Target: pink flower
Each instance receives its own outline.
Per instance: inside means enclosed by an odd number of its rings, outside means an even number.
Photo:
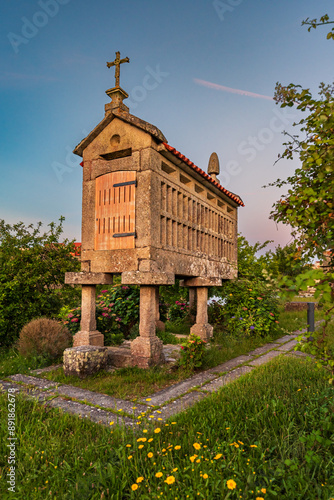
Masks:
[[[70,318],[72,318],[74,315],[71,313],[69,313],[67,317]]]
[[[109,291],[107,290],[102,290],[101,293],[105,293]]]
[[[78,318],[75,318],[71,319],[71,322],[75,322],[75,323],[79,322],[79,319]]]
[[[274,316],[274,314],[272,312],[268,313],[272,316]]]
[[[130,288],[127,286],[122,286],[123,291],[124,290],[128,290]]]
[[[110,316],[106,313],[102,313],[102,316],[107,317],[108,317]]]

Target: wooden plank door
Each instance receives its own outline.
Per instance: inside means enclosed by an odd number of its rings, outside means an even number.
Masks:
[[[136,182],[136,172],[132,171],[118,171],[99,176],[96,180],[95,205],[95,250],[107,250],[135,248],[135,204]]]

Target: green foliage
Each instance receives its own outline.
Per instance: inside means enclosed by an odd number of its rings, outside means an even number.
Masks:
[[[257,257],[256,254],[260,251],[264,249],[268,244],[272,242],[271,240],[268,240],[263,243],[258,242],[253,245],[249,244],[245,237],[239,234],[238,241],[238,278],[241,279],[245,278],[250,279],[254,278],[263,279],[263,271],[267,266],[267,258],[263,256]]]
[[[198,336],[191,334],[187,340],[187,341],[181,344],[181,356],[179,361],[179,365],[183,367],[187,370],[192,371],[196,368],[200,368],[202,365],[206,347],[206,342]]]
[[[175,304],[171,305],[168,310],[168,314],[167,319],[171,322],[176,324],[182,322],[186,319],[189,314],[189,305],[185,302],[181,302],[177,300],[176,299]]]
[[[50,360],[59,358],[67,347],[71,347],[72,341],[72,337],[70,332],[65,325],[60,324],[58,321],[45,318],[40,318],[31,321],[24,326],[20,333],[18,344],[18,350],[21,356],[25,356],[29,359],[35,356],[41,356]]]
[[[42,222],[35,227],[31,224],[27,226],[20,222],[11,226],[0,219],[0,345],[9,345],[17,338],[20,331],[24,325],[34,318],[43,316],[52,317],[58,313],[64,302],[69,303],[74,302],[78,296],[78,290],[68,286],[64,286],[64,276],[66,271],[75,271],[79,269],[79,261],[70,254],[74,251],[74,244],[65,239],[61,244],[59,240],[62,233],[64,218],[60,217],[59,224],[50,223],[48,232],[41,233]]]
[[[277,290],[268,282],[252,279],[254,280],[237,280],[225,284],[220,295],[224,302],[220,306],[220,320],[223,321],[224,328],[229,334],[237,337],[244,336],[255,336],[266,337],[269,333],[274,335],[278,329],[279,305],[279,300],[277,294]],[[219,307],[215,303],[214,308]]]
[[[316,29],[317,26],[321,26],[329,24],[334,24],[334,22],[329,20],[329,16],[325,13],[318,21],[316,18],[311,20],[308,17],[306,20],[302,21],[302,25],[307,25],[309,26],[308,30],[310,33],[311,29]],[[334,41],[334,29],[333,27],[331,31],[327,33],[327,39],[333,39]]]
[[[158,338],[160,338],[163,342],[163,344],[171,344],[176,345],[180,343],[178,338],[173,335],[172,333],[164,331],[157,330],[156,334]]]

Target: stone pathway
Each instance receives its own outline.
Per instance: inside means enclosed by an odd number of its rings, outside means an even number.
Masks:
[[[49,407],[57,408],[82,418],[88,418],[94,422],[106,425],[121,424],[128,426],[135,426],[140,419],[162,421],[190,407],[199,400],[204,398],[259,366],[282,354],[305,356],[301,351],[292,351],[297,343],[296,338],[302,331],[283,337],[256,349],[245,355],[237,357],[204,372],[195,375],[185,380],[142,399],[135,403],[72,386],[61,384],[29,375],[18,374],[8,377],[5,381],[0,380],[0,390],[4,392],[11,388],[15,388],[19,392]],[[170,356],[175,346],[164,346],[166,353]],[[39,374],[51,368],[36,370],[35,374]]]

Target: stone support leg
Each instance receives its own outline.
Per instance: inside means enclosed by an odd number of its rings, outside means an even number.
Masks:
[[[161,331],[165,331],[165,324],[161,321],[160,320],[159,301],[159,287],[156,287],[156,328]]]
[[[81,315],[80,331],[75,334],[73,343],[73,347],[90,345],[104,347],[104,335],[97,331],[96,326],[96,285],[82,285]]]
[[[192,321],[195,321],[196,301],[196,289],[193,287],[189,287],[189,305],[190,317]]]
[[[207,302],[208,300],[208,287],[196,287],[197,303],[197,307],[196,324],[191,327],[190,332],[202,338],[202,340],[207,340],[213,336],[213,328],[208,322]]]
[[[135,339],[131,342],[132,365],[147,368],[153,365],[159,364],[164,362],[163,347],[163,342],[155,335],[156,329],[157,293],[155,286],[145,285],[140,285],[140,315],[139,330],[140,336]]]

